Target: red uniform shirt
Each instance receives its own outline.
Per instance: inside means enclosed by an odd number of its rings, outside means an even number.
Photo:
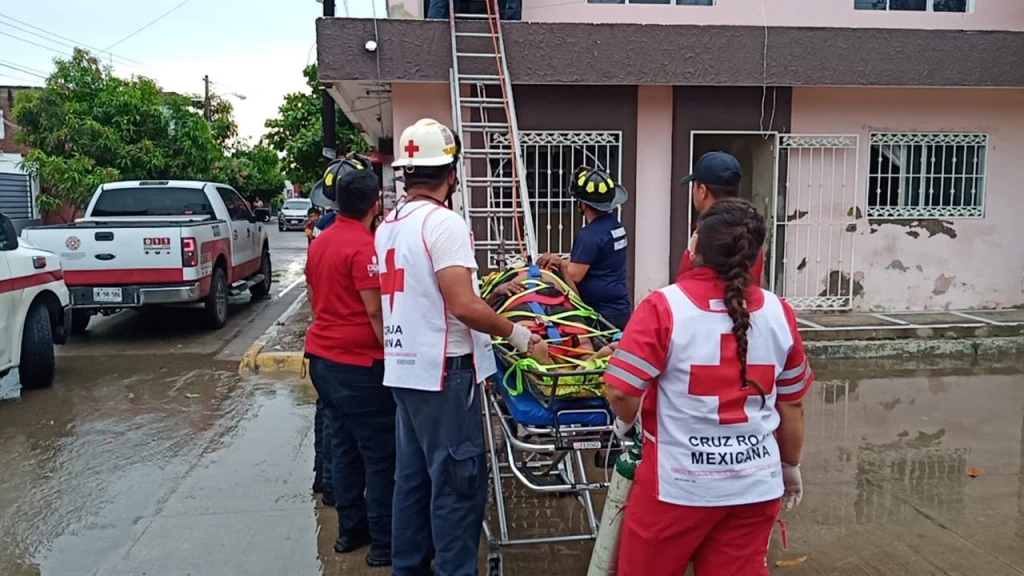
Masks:
[[[754,286],[759,286],[762,279],[764,260],[764,249],[761,248],[750,270]],[[689,249],[686,249],[682,257],[676,281],[681,281],[684,272],[693,269],[693,265]]]
[[[319,233],[316,244],[310,244],[306,267],[306,278],[310,288],[314,320],[307,333],[306,353],[336,362],[369,367],[374,361],[383,360],[383,348],[374,331],[359,291],[379,288],[378,268],[373,234],[359,222],[339,215],[333,225]]]

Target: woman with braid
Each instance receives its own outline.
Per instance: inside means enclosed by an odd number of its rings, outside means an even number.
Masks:
[[[643,454],[626,507],[619,548],[619,576],[663,576],[683,574],[692,560],[696,576],[767,576],[767,546],[778,512],[799,504],[803,490],[799,466],[804,432],[802,399],[814,380],[789,304],[755,285],[749,272],[765,239],[765,222],[747,200],[721,198],[702,213],[690,247],[694,265],[673,284],[649,295],[636,309],[605,373],[609,400],[617,416],[616,433],[623,437],[638,419],[642,429]]]

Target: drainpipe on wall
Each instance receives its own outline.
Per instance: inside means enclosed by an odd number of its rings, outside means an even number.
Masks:
[[[335,103],[325,86],[322,90],[322,126],[323,130],[322,145],[322,152],[325,157],[332,161],[337,158],[336,145],[336,120]],[[330,18],[335,16],[335,0],[322,0],[323,4],[323,17]]]

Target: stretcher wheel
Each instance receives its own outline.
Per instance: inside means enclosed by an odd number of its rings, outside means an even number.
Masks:
[[[503,572],[501,558],[501,556],[493,552],[488,559],[488,576],[502,576]]]

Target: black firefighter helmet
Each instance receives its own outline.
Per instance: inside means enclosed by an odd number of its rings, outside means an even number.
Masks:
[[[626,189],[614,181],[608,173],[600,169],[596,169],[586,166],[581,166],[573,173],[570,188],[572,195],[578,200],[602,212],[609,212],[628,200],[628,193]]]
[[[361,170],[372,170],[372,161],[365,156],[354,153],[349,153],[345,157],[332,161],[325,171],[323,177],[314,185],[309,197],[313,205],[323,208],[337,208],[337,186],[342,176],[348,173]]]

